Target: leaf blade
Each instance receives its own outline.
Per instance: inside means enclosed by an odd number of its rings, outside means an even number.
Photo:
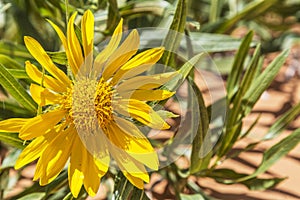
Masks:
[[[23,143],[25,142],[18,137],[18,133],[10,133],[0,132],[0,140],[5,143],[17,148],[22,149],[23,149],[27,146]]]
[[[5,67],[1,64],[0,65],[0,83],[16,100],[27,109],[33,113],[37,110],[36,109],[37,105],[36,104],[31,97],[21,85],[17,81]]]
[[[162,63],[166,66],[170,66],[176,69],[175,60],[175,56],[174,52],[176,52],[180,44],[181,39],[182,35],[184,32],[186,20],[187,4],[187,0],[178,0],[178,1],[174,17],[166,37],[163,42],[163,46],[168,50],[164,52],[161,59]]]

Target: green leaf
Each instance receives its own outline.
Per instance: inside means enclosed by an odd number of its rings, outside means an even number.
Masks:
[[[31,97],[26,91],[9,72],[1,63],[0,66],[0,83],[17,101],[27,109],[33,113],[37,110],[36,109],[37,105],[36,104]]]
[[[0,199],[4,199],[3,195],[6,188],[8,188],[10,176],[9,178],[9,170],[7,167],[5,170],[1,171],[0,176]]]
[[[242,83],[241,90],[238,85],[233,83],[232,85],[238,89],[238,93],[234,96],[232,106],[231,104],[232,109],[229,110],[227,119],[226,128],[221,140],[219,140],[220,146],[217,153],[219,157],[224,156],[229,151],[240,135],[240,131],[242,123],[242,118],[251,112],[252,108],[259,98],[263,92],[264,92],[274,79],[280,68],[283,64],[288,54],[287,50],[283,52],[277,57],[273,61],[259,76],[255,78],[258,73],[257,71],[260,70],[260,65],[258,57],[258,48],[249,66],[254,68],[251,72],[250,68],[246,73]],[[231,81],[236,83],[237,79],[234,78],[236,81]],[[228,91],[228,95],[230,95],[230,90]],[[236,75],[237,78],[240,75]],[[230,88],[229,84],[227,88]],[[233,91],[231,95],[234,95]]]
[[[169,111],[165,110],[159,110],[155,112],[161,117],[161,118],[165,120],[169,118],[175,118],[180,116],[178,115],[177,115]]]
[[[240,139],[242,139],[249,135],[254,127],[256,126],[261,116],[261,114],[259,114],[259,115],[255,120],[245,132],[241,135]]]
[[[180,195],[180,199],[183,200],[205,200],[205,199],[202,195],[198,194],[185,194],[181,193]]]
[[[289,53],[289,50],[285,50],[273,60],[263,72],[255,79],[253,83],[250,87],[245,94],[243,98],[243,106],[245,106],[245,115],[249,114],[252,108],[259,98],[263,92],[264,92],[274,79],[282,65],[283,65]]]
[[[218,182],[226,184],[231,184],[234,183],[230,180],[234,180],[240,178],[244,177],[248,174],[242,174],[238,173],[231,169],[226,168],[222,168],[220,169],[215,169],[206,173],[206,177],[207,176],[214,179]],[[229,183],[227,180],[229,180],[231,181]]]
[[[187,1],[185,0],[178,0],[178,1],[174,17],[171,25],[169,29],[172,30],[182,33],[184,33],[185,26],[186,20],[187,5]]]
[[[175,62],[175,53],[173,52],[176,52],[180,45],[182,35],[184,32],[186,20],[187,4],[187,0],[178,0],[178,1],[174,17],[172,23],[170,27],[167,35],[163,42],[163,45],[166,49],[161,59],[162,63],[166,66],[170,66],[176,69],[177,68]]]
[[[286,112],[285,112],[283,116],[282,116],[272,125],[268,131],[268,133],[264,136],[263,140],[269,140],[274,138],[284,130],[290,122],[298,116],[299,116],[300,112],[300,101],[299,103]]]
[[[25,70],[23,69],[7,69],[8,71],[14,78],[19,79],[30,79]]]
[[[224,4],[224,0],[211,0],[211,3],[209,17],[209,22],[211,23],[215,22],[219,19],[223,4]]]
[[[195,110],[192,112],[197,112],[200,117],[198,127],[197,124],[193,123],[191,124],[197,127],[195,131],[197,131],[194,139],[192,145],[191,161],[190,172],[192,174],[196,173],[204,169],[206,169],[209,163],[211,156],[211,151],[209,151],[211,141],[205,141],[207,135],[209,130],[209,121],[210,121],[207,109],[201,92],[193,80],[189,80],[189,83],[192,87],[192,89],[195,94],[195,100],[192,95],[190,108]],[[188,94],[191,95],[191,93]]]
[[[17,160],[18,159],[21,152],[20,149],[18,149],[12,148],[9,152],[5,157],[0,168],[0,171],[4,170],[8,168],[10,169],[13,168]]]
[[[144,191],[145,190],[141,190],[132,185],[123,174],[120,170],[118,174],[117,174],[115,182],[114,197],[113,199],[120,200],[127,200],[131,199],[144,200],[149,200]]]
[[[23,143],[25,142],[18,137],[18,133],[10,133],[0,132],[0,140],[5,143],[17,148],[22,149],[23,149],[27,146]]]
[[[243,185],[247,186],[248,189],[253,190],[259,190],[263,191],[264,190],[273,188],[286,179],[284,178],[274,178],[260,179],[254,178],[240,183],[244,184]]]
[[[256,71],[258,70],[258,66],[260,51],[260,45],[258,45],[255,51],[250,63],[240,84],[238,82],[242,73],[243,66],[237,69],[241,71],[234,73],[237,71],[232,70],[233,76],[236,76],[233,86],[238,90],[233,97],[229,99],[232,103],[231,108],[228,113],[228,119],[226,125],[226,133],[221,141],[222,141],[221,147],[219,153],[222,156],[228,152],[232,146],[240,136],[240,130],[237,128],[235,132],[233,127],[238,127],[237,124],[241,124],[242,119],[244,116],[244,111],[242,106],[243,98],[244,94],[248,91],[255,77]],[[230,76],[231,78],[231,73]],[[232,80],[234,79],[229,79]]]
[[[212,178],[216,180],[217,182],[225,184],[231,184],[240,183],[246,186],[248,189],[253,190],[264,190],[269,189],[274,187],[285,179],[286,178],[257,178],[253,177],[244,181],[237,181],[246,177],[249,177],[249,175],[241,173],[238,173],[231,169],[225,168],[221,168],[223,169],[216,169],[208,173],[207,176]]]
[[[178,71],[178,75],[164,85],[163,88],[165,88],[171,91],[175,91],[181,86],[184,81],[188,76],[191,72],[194,67],[195,69],[195,65],[197,64],[204,54],[202,53],[196,55],[184,64]]]
[[[8,69],[22,69],[25,68],[13,59],[8,56],[4,55],[0,55],[0,63],[6,67]]]
[[[300,128],[291,133],[290,135],[283,139],[279,142],[266,151],[264,152],[263,159],[260,165],[253,174],[250,175],[236,180],[236,182],[242,182],[250,179],[257,176],[262,173],[263,173],[267,170],[277,161],[281,158],[286,155],[299,143],[300,139]]]
[[[247,91],[248,91],[253,81],[256,77],[255,76],[259,68],[260,49],[260,43],[255,50],[255,51],[249,65],[246,70],[245,74],[239,87],[235,97],[234,98],[234,103],[233,101],[234,107],[235,105],[237,110],[238,108],[239,110],[242,99],[242,98],[246,92]]]
[[[118,3],[117,0],[108,0],[109,4],[108,12],[107,27],[106,29],[108,33],[112,33],[117,26],[121,18],[120,15],[118,7]]]
[[[32,56],[30,55],[25,47],[26,46],[21,45],[17,45],[13,43],[9,42],[8,42],[1,40],[0,43],[0,54],[2,54],[6,55],[12,59],[16,59],[23,63],[25,60],[32,59]]]
[[[40,200],[44,199],[45,193],[43,192],[34,192],[36,193],[32,193],[27,195],[20,198],[18,199],[21,200],[32,200],[32,199],[36,200]]]
[[[223,134],[221,138],[217,141],[220,142],[216,145],[221,147],[217,148],[217,152],[218,158],[220,158],[227,154],[231,149],[231,148],[234,144],[238,138],[241,132],[243,123],[242,122],[236,123],[228,128],[228,124],[230,123],[232,123],[227,121],[226,127],[226,131],[221,134]],[[231,120],[230,119],[227,115],[227,120]]]
[[[68,65],[68,62],[67,57],[65,52],[50,52],[48,51],[47,53],[53,62],[54,62],[61,65],[66,66]]]
[[[219,33],[223,33],[227,31],[240,21],[246,19],[253,19],[262,14],[271,7],[275,5],[279,2],[281,1],[277,0],[257,0],[256,1],[252,1],[252,2],[247,4],[242,11],[235,15],[230,18],[224,22],[218,25],[214,31],[215,32]]]
[[[132,192],[132,194],[130,198],[130,199],[143,200],[149,200],[149,199],[146,194],[144,190],[141,190],[135,187],[134,188]]]
[[[236,157],[241,153],[246,152],[255,148],[260,142],[256,142],[248,144],[245,148],[241,149],[235,149],[235,150],[234,152],[229,154],[230,155],[226,155],[226,159],[234,158]]]
[[[235,56],[235,59],[230,73],[227,80],[227,84],[228,100],[230,101],[234,95],[238,90],[239,86],[239,82],[244,68],[244,66],[243,66],[250,47],[251,42],[253,37],[253,33],[251,30],[245,37],[242,42],[238,51]]]
[[[15,102],[11,101],[8,101],[12,99],[7,99],[9,100],[0,102],[0,119],[2,118],[4,119],[14,117],[23,117],[23,118],[27,117],[31,117],[35,116],[29,111],[25,109]]]
[[[73,196],[71,192],[70,192],[62,199],[65,200],[74,200],[75,198]]]
[[[241,45],[241,39],[238,39],[228,35],[222,34],[203,33],[199,32],[190,32],[190,37],[193,42],[193,48],[195,53],[199,53],[204,51],[207,52],[220,52],[238,50]],[[250,45],[252,47],[256,46],[256,42],[252,41]],[[187,48],[186,46],[182,46],[182,48]]]
[[[217,200],[214,198],[209,196],[204,192],[200,186],[193,181],[189,180],[187,180],[187,187],[189,187],[193,192],[194,190],[194,193],[201,195],[201,199],[202,198],[205,200]]]

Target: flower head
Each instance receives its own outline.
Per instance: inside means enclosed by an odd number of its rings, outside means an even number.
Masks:
[[[33,98],[42,109],[42,113],[32,118],[13,118],[0,122],[0,131],[13,132],[19,132],[19,138],[33,141],[24,149],[16,163],[15,168],[18,169],[38,158],[34,179],[39,181],[41,185],[46,185],[56,178],[69,160],[68,171],[69,186],[73,195],[77,197],[82,185],[91,196],[95,195],[99,187],[101,177],[105,175],[109,167],[111,158],[115,160],[119,168],[131,183],[139,188],[143,188],[144,182],[150,181],[146,168],[157,170],[159,164],[156,152],[148,140],[135,124],[137,122],[154,129],[166,129],[170,126],[145,102],[149,101],[162,100],[171,97],[174,93],[166,90],[157,89],[173,77],[176,73],[169,73],[147,76],[139,75],[147,70],[160,59],[164,49],[160,48],[150,49],[136,55],[139,45],[139,36],[137,31],[133,30],[122,43],[122,19],[105,49],[95,57],[93,43],[94,35],[94,21],[93,14],[87,10],[82,17],[81,26],[81,43],[77,38],[74,28],[76,13],[72,15],[68,23],[66,36],[55,24],[49,21],[61,40],[66,53],[71,74],[69,76],[56,66],[39,43],[31,37],[25,37],[25,45],[31,54],[48,73],[43,74],[36,66],[28,61],[26,63],[26,71],[28,75],[35,83],[31,84],[30,91]]]

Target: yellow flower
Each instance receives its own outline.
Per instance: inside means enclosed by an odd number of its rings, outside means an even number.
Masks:
[[[19,138],[33,141],[24,149],[16,163],[15,168],[18,169],[33,161],[38,159],[34,179],[39,181],[40,185],[46,185],[56,178],[68,162],[68,177],[70,189],[75,198],[83,185],[90,196],[94,196],[99,187],[101,177],[105,175],[110,164],[110,158],[114,159],[120,169],[130,182],[138,188],[143,188],[144,182],[149,182],[149,176],[146,167],[157,171],[159,163],[157,155],[151,144],[135,125],[134,120],[154,129],[168,129],[169,125],[145,102],[156,100],[162,100],[170,97],[175,93],[158,88],[175,76],[175,72],[148,76],[139,75],[148,69],[159,60],[164,50],[163,48],[155,48],[144,51],[136,55],[139,45],[139,36],[137,31],[133,30],[122,43],[122,19],[105,49],[94,58],[93,54],[94,22],[93,14],[87,10],[82,17],[81,26],[82,45],[75,34],[74,25],[76,13],[71,16],[67,28],[67,36],[54,24],[50,22],[60,38],[66,53],[71,73],[69,77],[56,66],[39,43],[31,37],[25,37],[25,45],[31,54],[48,73],[43,74],[38,68],[28,61],[26,63],[26,72],[35,83],[31,84],[30,91],[33,98],[43,109],[42,113],[32,118],[13,118],[0,122],[0,131],[13,132],[19,132]]]

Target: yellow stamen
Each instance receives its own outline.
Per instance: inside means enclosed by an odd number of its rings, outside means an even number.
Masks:
[[[72,92],[72,95],[69,95],[70,99],[65,102],[71,102],[70,115],[78,131],[84,131],[88,133],[92,133],[96,126],[103,128],[113,119],[112,114],[112,97],[113,91],[111,85],[107,82],[105,82],[102,78],[98,81],[83,77],[78,79],[74,85]],[[68,108],[68,103],[66,103],[64,108]]]
[[[94,101],[95,109],[100,126],[102,127],[110,121],[112,120],[112,95],[113,91],[111,85],[107,82],[104,81],[102,77],[98,82],[97,86],[96,93],[93,94],[96,94]]]

